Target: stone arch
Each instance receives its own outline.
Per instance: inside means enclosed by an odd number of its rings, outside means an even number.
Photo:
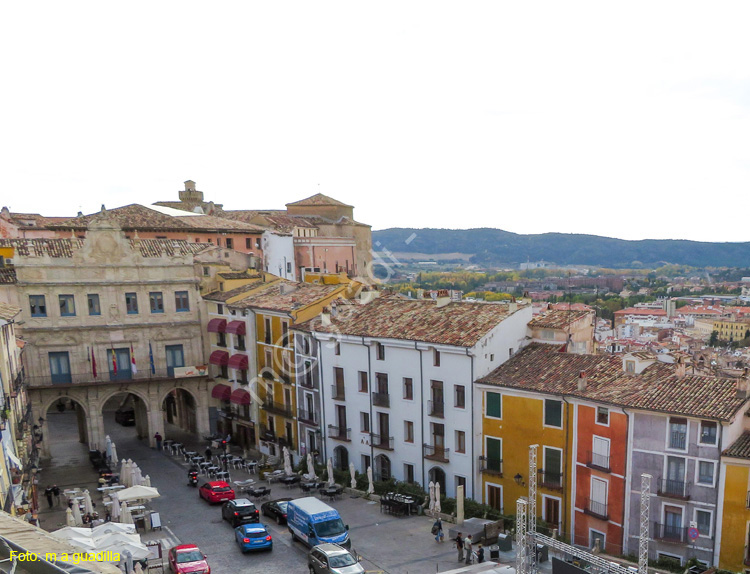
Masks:
[[[333,465],[335,469],[340,470],[349,470],[349,453],[347,449],[343,446],[339,445],[334,448],[333,453]]]
[[[98,404],[97,406],[101,429],[100,433],[102,442],[106,435],[104,417],[104,406],[111,400],[119,395],[127,396],[133,394],[143,405],[145,412],[139,410],[136,404],[136,430],[140,438],[148,438],[150,442],[154,440],[152,437],[155,432],[153,428],[152,414],[154,410],[154,406],[148,395],[144,389],[136,385],[124,385],[124,388],[120,388],[108,390],[98,397]]]
[[[202,417],[202,410],[207,409],[202,400],[199,391],[185,386],[172,386],[165,389],[159,389],[158,409],[161,427],[165,429],[167,424],[173,425],[181,430],[197,434],[201,431]]]
[[[376,480],[380,481],[384,481],[389,480],[392,476],[392,464],[390,458],[384,454],[380,454],[375,457],[375,467],[374,471],[377,476]]]
[[[42,455],[46,457],[51,456],[50,444],[52,440],[53,435],[50,431],[49,424],[49,413],[55,403],[61,400],[68,400],[74,402],[77,406],[77,418],[79,438],[79,442],[86,444],[88,448],[95,443],[96,431],[92,424],[92,420],[90,406],[87,401],[76,393],[71,393],[67,392],[61,393],[56,394],[48,393],[42,393],[37,404],[40,404],[38,417],[34,415],[34,421],[38,418],[42,418],[41,431],[44,438],[41,444]]]
[[[433,466],[428,472],[428,482],[439,482],[441,487],[441,492],[445,493],[447,488],[446,482],[447,480],[447,476],[444,469],[439,466]]]

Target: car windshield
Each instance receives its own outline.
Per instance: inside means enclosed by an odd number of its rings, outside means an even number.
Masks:
[[[231,488],[227,486],[216,486],[212,487],[212,489],[213,492],[227,492],[231,490]]]
[[[344,524],[340,518],[329,520],[315,524],[315,529],[319,537],[333,537],[341,534],[345,532]]]
[[[278,505],[280,511],[285,514],[287,513],[287,510],[288,502],[284,501],[285,502],[279,502]]]
[[[203,554],[198,550],[192,550],[190,551],[178,552],[176,559],[177,563],[185,563],[199,561],[203,560]]]
[[[329,563],[332,568],[339,568],[343,567],[350,566],[356,563],[354,558],[351,554],[347,553],[345,554],[337,555],[329,557]]]

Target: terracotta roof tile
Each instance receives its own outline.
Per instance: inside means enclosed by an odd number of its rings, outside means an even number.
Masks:
[[[14,267],[0,267],[0,284],[13,284],[17,282],[16,271]]]
[[[535,317],[529,322],[528,327],[533,328],[563,329],[588,316],[593,317],[593,312],[582,310],[552,310]]]
[[[67,258],[72,257],[73,251],[79,249],[83,244],[83,240],[79,239],[64,238],[44,239],[40,238],[28,239],[0,239],[0,247],[10,247],[14,248],[16,254],[25,257],[41,257],[48,256],[54,258]]]
[[[736,380],[712,376],[686,375],[680,378],[676,373],[676,365],[656,361],[636,376],[623,372],[622,356],[604,355],[585,355],[561,353],[556,345],[531,344],[487,376],[476,382],[495,386],[522,389],[560,395],[568,395],[628,407],[728,421],[747,400],[736,397]],[[578,391],[579,376],[582,371],[587,375],[586,390]]]
[[[666,316],[667,312],[662,309],[636,308],[627,308],[625,309],[619,310],[614,313],[616,315],[647,315]]]
[[[213,247],[213,244],[205,243],[196,243],[175,239],[131,239],[130,242],[131,247],[139,249],[142,256],[147,257],[177,256],[192,255]]]
[[[353,207],[349,205],[334,199],[321,193],[318,193],[314,195],[304,199],[286,204],[288,206],[338,206]]]
[[[218,273],[217,275],[222,278],[227,280],[246,279],[260,279],[261,275],[257,273],[251,274],[245,271],[246,272],[228,272]]]
[[[728,457],[737,458],[750,459],[750,432],[744,432],[735,442],[722,452],[722,455]]]
[[[289,312],[307,306],[327,297],[336,290],[340,289],[341,285],[318,285],[288,281],[279,281],[271,284],[266,288],[230,305],[241,309],[252,308]],[[289,288],[294,287],[293,291],[281,294],[282,286]]]
[[[214,291],[207,294],[203,295],[203,299],[218,302],[225,302],[234,297],[251,291],[258,288],[261,281],[260,280],[226,291]]]

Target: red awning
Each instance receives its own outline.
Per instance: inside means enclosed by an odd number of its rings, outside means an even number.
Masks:
[[[231,394],[230,401],[235,404],[242,405],[247,405],[251,404],[251,397],[248,391],[241,389],[235,389]]]
[[[244,354],[233,354],[229,359],[228,363],[229,367],[234,369],[241,370],[248,370],[248,356]]]
[[[218,318],[214,318],[208,322],[207,331],[215,333],[224,333],[226,330],[227,323],[225,319]]]
[[[217,350],[212,352],[209,359],[209,363],[216,365],[223,366],[228,364],[229,360],[229,354],[227,351]]]
[[[211,393],[212,397],[225,401],[230,400],[231,393],[231,389],[228,385],[222,384],[216,384],[213,388]]]
[[[244,321],[230,321],[226,327],[226,333],[229,333],[237,335],[246,335],[246,325]]]

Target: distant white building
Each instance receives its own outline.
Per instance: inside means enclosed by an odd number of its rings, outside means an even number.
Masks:
[[[288,280],[296,281],[294,243],[294,238],[291,233],[273,230],[266,230],[262,236],[262,240],[264,259],[264,270],[269,273]]]

